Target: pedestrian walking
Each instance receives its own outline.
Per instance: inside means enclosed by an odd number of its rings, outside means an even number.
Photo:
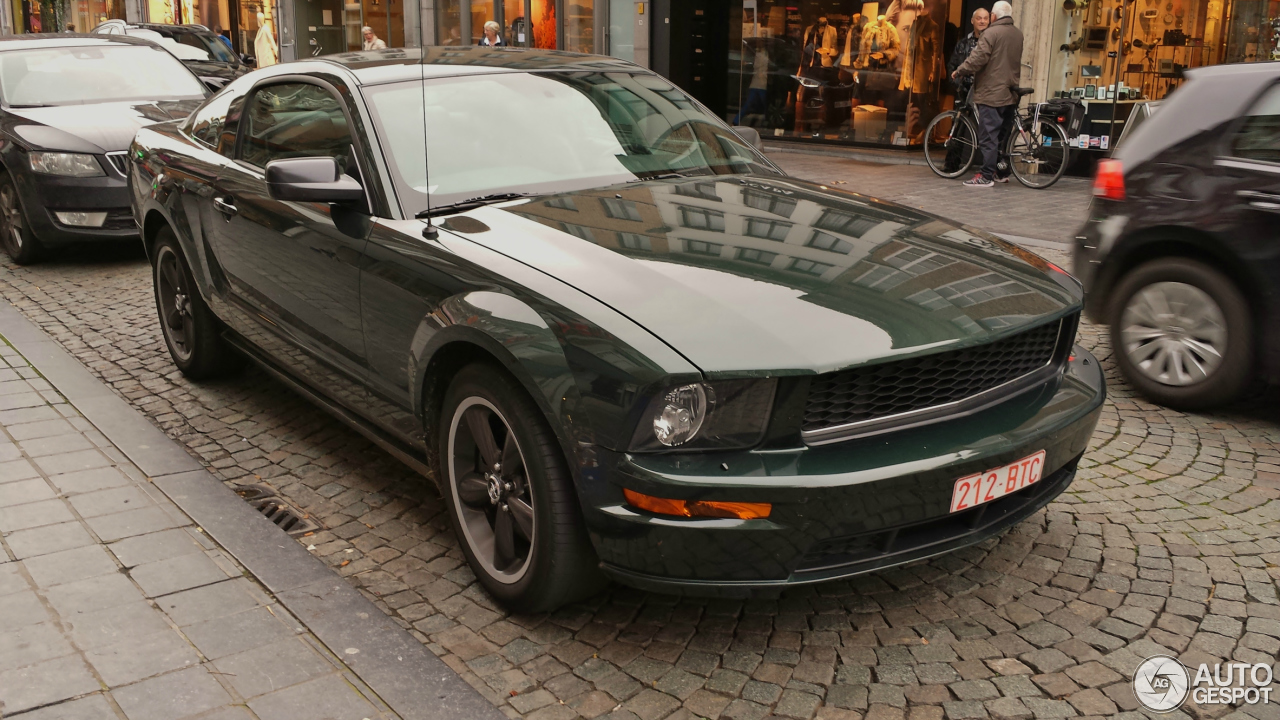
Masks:
[[[376,36],[372,28],[368,26],[362,27],[363,39],[362,50],[366,51],[387,49],[384,41]]]
[[[500,34],[500,27],[497,22],[492,20],[484,23],[483,30],[483,36],[480,41],[480,46],[499,47],[507,45]]]
[[[953,79],[966,76],[975,76],[973,96],[979,120],[979,142],[983,163],[981,171],[963,184],[970,187],[989,188],[997,181],[1007,182],[1007,177],[999,177],[997,173],[1000,151],[1006,141],[1014,119],[1019,97],[1016,92],[1020,78],[1021,59],[1023,48],[1023,34],[1013,24],[1011,4],[1005,0],[1000,0],[993,5],[991,13],[992,21],[966,59],[952,74]]]

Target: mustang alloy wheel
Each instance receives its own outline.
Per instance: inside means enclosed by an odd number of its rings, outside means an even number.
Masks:
[[[239,366],[239,358],[220,336],[221,327],[201,296],[190,271],[171,230],[165,227],[159,233],[152,253],[154,293],[163,336],[175,365],[190,379],[201,379],[218,376]]]
[[[0,177],[0,242],[6,252],[14,262],[21,265],[30,264],[38,259],[42,247],[29,228],[18,195],[17,189],[8,173],[2,173]]]
[[[562,448],[538,406],[520,384],[496,364],[478,363],[460,369],[445,392],[438,424],[438,462],[435,470],[463,550],[478,579],[497,600],[526,612],[551,609],[593,593],[604,585],[595,554],[586,533],[572,479]]]
[[[450,484],[461,521],[460,526],[466,540],[475,552],[477,560],[490,575],[500,582],[509,584],[519,581],[529,569],[529,558],[536,536],[533,492],[526,474],[525,462],[517,438],[497,408],[482,397],[470,397],[456,408],[450,432],[449,459]]]
[[[1163,405],[1184,409],[1198,409],[1227,403],[1239,395],[1249,383],[1253,361],[1253,334],[1248,303],[1231,280],[1214,268],[1189,258],[1167,258],[1143,264],[1120,279],[1113,294],[1109,320],[1112,345],[1118,365],[1126,378],[1144,395]]]

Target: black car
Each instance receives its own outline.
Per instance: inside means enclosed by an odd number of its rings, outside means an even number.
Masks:
[[[1089,216],[1074,245],[1074,270],[1087,289],[1086,309],[1092,317],[1110,325],[1111,345],[1122,373],[1139,391],[1156,402],[1175,408],[1195,409],[1228,403],[1258,379],[1280,380],[1280,238],[1280,62],[1203,67],[1187,74],[1187,82],[1162,103],[1098,168]]]
[[[526,611],[549,608],[593,590],[604,576],[649,589],[728,593],[840,578],[957,549],[993,536],[1037,511],[1067,487],[1099,417],[1105,392],[1097,361],[1074,342],[1083,292],[1066,271],[997,238],[909,209],[788,177],[743,138],[663,78],[623,60],[543,50],[434,48],[339,55],[262,69],[233,82],[184,121],[143,128],[130,152],[133,205],[151,261],[160,324],[176,367],[193,379],[215,376],[244,354],[438,483],[471,568],[495,598]]]
[[[215,90],[253,69],[253,58],[235,53],[223,37],[200,25],[179,25],[152,23],[128,23],[122,20],[109,20],[92,29],[93,34],[121,35],[146,39],[164,47],[184,63],[209,86]]]
[[[137,130],[145,125],[185,117],[208,95],[205,87],[190,70],[159,46],[141,39],[92,35],[13,35],[0,39],[0,241],[13,260],[23,265],[37,259],[42,250],[78,241],[137,237],[138,229],[131,214],[126,179],[126,151]]]

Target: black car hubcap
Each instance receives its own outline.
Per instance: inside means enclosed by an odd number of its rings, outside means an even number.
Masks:
[[[450,483],[465,539],[478,561],[493,578],[506,584],[518,582],[526,573],[535,536],[534,501],[521,449],[508,423],[494,406],[482,398],[472,396],[460,404],[453,417],[449,435],[449,465]]]
[[[7,249],[13,254],[21,253],[23,243],[22,230],[23,221],[16,195],[16,191],[11,184],[0,185],[0,211],[3,215],[3,238]]]
[[[157,285],[159,309],[165,335],[174,351],[184,361],[191,356],[194,336],[194,319],[191,301],[176,254],[169,247],[163,247],[157,260]]]

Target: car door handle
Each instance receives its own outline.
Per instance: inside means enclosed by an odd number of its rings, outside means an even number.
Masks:
[[[215,197],[213,200],[214,207],[228,219],[237,214],[238,210],[234,204],[223,198]]]
[[[1250,190],[1239,190],[1237,196],[1243,198],[1252,207],[1262,210],[1272,212],[1280,212],[1280,194],[1276,194]]]

